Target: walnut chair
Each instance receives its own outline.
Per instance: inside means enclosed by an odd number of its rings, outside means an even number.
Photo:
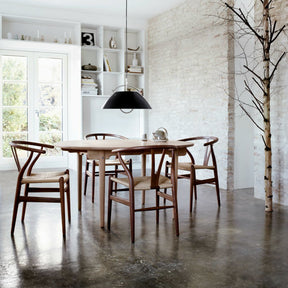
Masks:
[[[126,173],[125,177],[110,176],[109,179],[108,208],[108,216],[107,227],[110,232],[111,221],[112,201],[113,201],[123,204],[129,207],[130,211],[131,242],[134,243],[135,239],[135,212],[156,210],[156,222],[158,225],[159,219],[159,210],[164,209],[173,208],[176,233],[179,237],[179,229],[178,216],[177,199],[174,188],[175,182],[175,177],[166,177],[160,174],[164,159],[167,154],[172,157],[171,168],[172,168],[171,175],[174,175],[174,169],[175,157],[174,148],[169,146],[160,149],[159,146],[152,145],[150,146],[144,146],[113,150],[118,153],[117,154],[119,160]],[[151,155],[151,170],[146,172],[148,176],[135,177],[123,158],[124,155],[132,155],[134,154],[147,154]],[[156,205],[151,207],[147,207],[135,208],[135,190],[155,190],[156,201]],[[120,197],[120,193],[115,193],[112,188],[114,183],[118,183],[130,189],[127,197]],[[159,198],[161,197],[171,202],[171,205],[160,205]],[[161,192],[160,189],[166,189],[171,187],[171,194]],[[156,154],[161,154],[161,158],[157,166],[155,158]]]
[[[200,149],[203,154],[202,161],[200,160],[199,165],[188,148],[186,148],[190,161],[188,162],[178,162],[178,179],[185,178],[190,180],[190,212],[192,212],[193,200],[193,190],[194,194],[195,200],[197,200],[197,185],[206,184],[211,184],[215,185],[218,204],[219,208],[221,204],[220,199],[219,184],[216,158],[214,152],[213,145],[218,142],[218,138],[213,136],[201,136],[197,137],[192,137],[179,140],[182,141],[191,141],[196,145],[193,146],[193,150],[198,146],[196,142],[199,142]],[[198,175],[200,170],[203,171],[211,171],[209,177],[199,177]],[[170,175],[170,170],[171,164],[167,160],[166,164],[165,175],[168,176]]]
[[[69,224],[71,221],[70,198],[69,175],[69,170],[58,172],[33,172],[32,170],[35,164],[41,155],[46,153],[46,149],[53,149],[54,145],[25,141],[12,141],[10,144],[12,152],[19,174],[18,174],[16,190],[13,213],[11,230],[11,234],[13,237],[17,215],[18,207],[21,202],[23,202],[22,217],[22,224],[24,221],[27,203],[28,202],[37,202],[60,203],[61,211],[63,237],[65,240],[66,235],[65,220],[65,192],[66,196]],[[24,154],[26,158],[25,163],[21,166],[20,159]],[[37,193],[37,196],[31,196],[31,193]],[[21,193],[22,184],[24,186],[23,193]]]
[[[99,161],[94,159],[86,159],[85,171],[84,188],[84,195],[86,195],[87,189],[87,188],[88,177],[91,177],[92,181],[92,201],[94,204],[95,186],[95,177],[99,176],[99,171],[96,171],[96,167],[99,167]],[[117,157],[112,157],[114,158],[106,159],[105,164],[105,166],[109,167],[113,167],[113,169],[108,170],[104,171],[106,176],[111,175],[115,175],[117,178],[118,174],[118,173],[122,173],[125,171],[117,168],[121,165]],[[125,137],[120,135],[105,133],[92,133],[94,134],[89,134],[85,136],[86,141],[87,140],[92,139],[97,140],[101,140],[117,138],[122,140],[127,139],[129,139]],[[132,161],[133,160],[129,159],[124,161],[126,162],[125,163],[129,165],[129,169],[132,170]],[[113,189],[117,190],[117,186],[115,183],[115,188]],[[91,165],[91,172],[90,169],[90,163]]]

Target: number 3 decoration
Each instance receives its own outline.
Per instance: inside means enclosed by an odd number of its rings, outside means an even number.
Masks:
[[[94,33],[84,32],[82,32],[82,46],[86,45],[87,46],[95,46],[95,42]]]

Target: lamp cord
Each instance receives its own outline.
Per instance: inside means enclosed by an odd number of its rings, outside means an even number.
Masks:
[[[125,72],[124,87],[125,91],[127,91],[128,82],[126,68],[127,70],[127,48],[128,44],[127,35],[128,34],[127,29],[128,31],[127,26],[128,10],[128,5],[127,1],[129,0],[126,0],[126,14],[125,31],[125,59],[124,63],[125,61],[124,74]]]

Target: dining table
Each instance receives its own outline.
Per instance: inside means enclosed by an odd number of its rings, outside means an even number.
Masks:
[[[186,154],[186,148],[194,145],[190,142],[174,140],[161,141],[147,140],[146,141],[135,139],[108,139],[106,140],[69,140],[56,143],[55,146],[70,153],[77,153],[77,179],[78,201],[78,211],[81,211],[82,201],[82,159],[83,155],[86,155],[87,159],[94,159],[99,161],[99,195],[100,227],[104,229],[105,223],[105,160],[115,154],[113,150],[125,148],[156,145],[160,148],[164,148],[171,145],[175,151],[175,179],[177,179],[178,174],[178,156],[182,156]],[[142,155],[142,165],[141,167],[143,177],[146,172],[146,155]],[[175,181],[175,192],[177,196],[177,181]]]

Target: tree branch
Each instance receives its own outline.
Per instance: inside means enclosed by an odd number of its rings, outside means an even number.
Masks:
[[[265,90],[263,88],[253,76],[252,79],[257,85],[261,90],[264,94],[265,92]],[[257,101],[261,102],[262,105],[263,103],[263,102],[259,100]]]
[[[273,39],[271,37],[270,41],[270,44],[272,44],[278,37],[282,32],[286,26],[287,25],[283,25],[279,31],[278,31],[276,35]],[[276,24],[276,21],[275,22]]]
[[[265,37],[262,36],[252,27],[247,18],[243,13],[241,9],[237,9],[239,10],[239,12],[233,7],[231,6],[227,3],[225,3],[226,7],[230,9],[234,14],[238,16],[243,23],[249,28],[261,43],[262,45]]]
[[[250,119],[258,129],[260,129],[264,134],[264,129],[259,126],[252,117],[247,111],[240,103],[239,105],[241,108]]]
[[[257,105],[254,104],[258,111],[259,109],[261,113],[264,111],[262,105],[263,107],[263,102],[262,102],[256,97],[254,93],[249,86],[246,81],[244,81],[246,89],[246,91],[248,91],[250,93],[257,103]],[[253,100],[252,101],[253,103]]]
[[[261,137],[263,141],[265,148],[265,150],[272,149],[270,148],[269,148],[265,141],[264,137],[263,136],[262,134]]]
[[[275,73],[280,62],[286,54],[286,52],[283,52],[283,53],[279,59],[278,60],[274,67],[274,68],[269,78],[269,79],[271,83],[274,76],[274,72]]]
[[[255,106],[257,110],[260,114],[262,117],[264,121],[265,117],[263,113],[263,108],[257,104],[253,99],[252,102]]]
[[[263,79],[251,69],[247,66],[245,64],[244,67],[245,68],[250,72],[262,82],[260,83],[263,83]]]

